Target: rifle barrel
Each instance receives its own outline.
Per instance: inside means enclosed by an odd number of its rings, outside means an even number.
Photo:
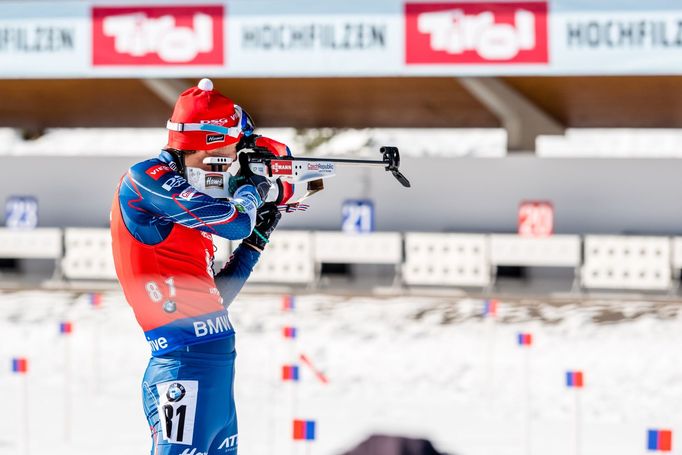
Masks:
[[[378,166],[385,167],[390,164],[383,161],[377,160],[349,159],[333,158],[325,158],[291,157],[290,160],[293,161],[325,162],[332,162],[338,164],[356,166]]]

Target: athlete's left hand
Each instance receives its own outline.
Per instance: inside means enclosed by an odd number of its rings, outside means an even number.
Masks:
[[[261,253],[269,241],[270,236],[277,226],[282,214],[278,210],[277,204],[270,202],[262,205],[257,211],[256,224],[250,236],[244,239],[244,243]]]

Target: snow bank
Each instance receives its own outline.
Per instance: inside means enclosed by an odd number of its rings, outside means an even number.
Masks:
[[[429,438],[439,451],[463,455],[519,455],[524,453],[525,392],[525,355],[529,355],[531,435],[534,454],[569,455],[571,451],[574,394],[563,385],[566,370],[583,369],[586,383],[582,396],[583,455],[643,454],[647,427],[682,428],[682,363],[677,361],[677,352],[682,343],[682,315],[679,304],[601,302],[550,304],[541,302],[501,303],[497,322],[481,318],[481,300],[434,298],[346,298],[324,295],[298,297],[296,313],[281,313],[279,296],[246,295],[231,306],[231,317],[238,333],[238,349],[236,395],[240,421],[239,452],[252,455],[294,452],[289,441],[292,416],[318,420],[318,438],[310,454],[338,455],[374,432]],[[86,296],[60,292],[0,293],[0,365],[8,365],[10,357],[26,355],[31,363],[28,377],[31,453],[59,455],[145,453],[150,443],[139,400],[140,381],[149,349],[120,293],[105,294],[103,310],[89,308]],[[0,453],[19,453],[21,447],[21,378],[0,370],[6,410],[0,429]],[[302,381],[297,387],[279,382],[282,365],[294,359],[303,352],[331,379],[327,386],[319,383],[308,369],[301,365]],[[64,441],[62,420],[65,395],[65,343],[71,343],[70,391],[73,398],[73,436],[69,445]],[[526,330],[534,334],[534,346],[528,351],[516,346],[516,333]],[[58,321],[65,319],[74,321],[74,335],[66,340],[58,335]],[[300,335],[295,343],[282,340],[281,327],[296,324]]]

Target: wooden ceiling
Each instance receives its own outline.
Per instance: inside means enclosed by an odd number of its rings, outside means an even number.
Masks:
[[[248,110],[258,126],[323,127],[499,127],[499,121],[453,78],[334,78],[264,79],[218,79],[214,81],[217,88]],[[132,79],[69,80],[0,80],[0,127],[6,126],[37,130],[48,127],[146,127],[163,126],[172,109],[154,95],[141,81]],[[682,77],[516,77],[502,79],[567,127],[682,127]],[[188,87],[197,81],[186,80]]]

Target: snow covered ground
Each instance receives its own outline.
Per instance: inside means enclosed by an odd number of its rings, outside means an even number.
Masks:
[[[240,454],[340,454],[374,432],[430,438],[440,451],[461,455],[526,455],[526,434],[530,435],[532,454],[574,454],[575,404],[580,403],[581,455],[644,454],[647,428],[682,429],[682,363],[678,359],[682,342],[682,315],[680,303],[594,301],[581,303],[501,302],[497,321],[481,318],[482,300],[404,297],[387,299],[314,295],[297,297],[295,313],[282,313],[279,296],[244,295],[231,306],[231,317],[238,332],[237,391]],[[103,455],[148,453],[149,438],[140,403],[140,382],[149,350],[120,292],[104,293],[102,309],[90,307],[87,295],[56,291],[0,293],[0,380],[3,410],[0,414],[0,454]],[[324,386],[302,365],[302,381],[297,385],[280,382],[281,366],[304,352],[331,380]],[[290,442],[291,417],[317,420],[318,439],[308,452]],[[566,370],[584,370],[586,385],[578,397],[564,386]],[[10,358],[25,355],[30,361],[28,376],[10,374]],[[516,334],[521,331],[532,332],[535,343],[529,350],[516,345]],[[299,328],[299,338],[294,342],[282,339],[281,328],[290,324]],[[71,337],[59,336],[58,323],[67,319],[75,323]],[[528,396],[530,400],[530,427],[526,421]],[[71,420],[64,420],[67,401]]]

